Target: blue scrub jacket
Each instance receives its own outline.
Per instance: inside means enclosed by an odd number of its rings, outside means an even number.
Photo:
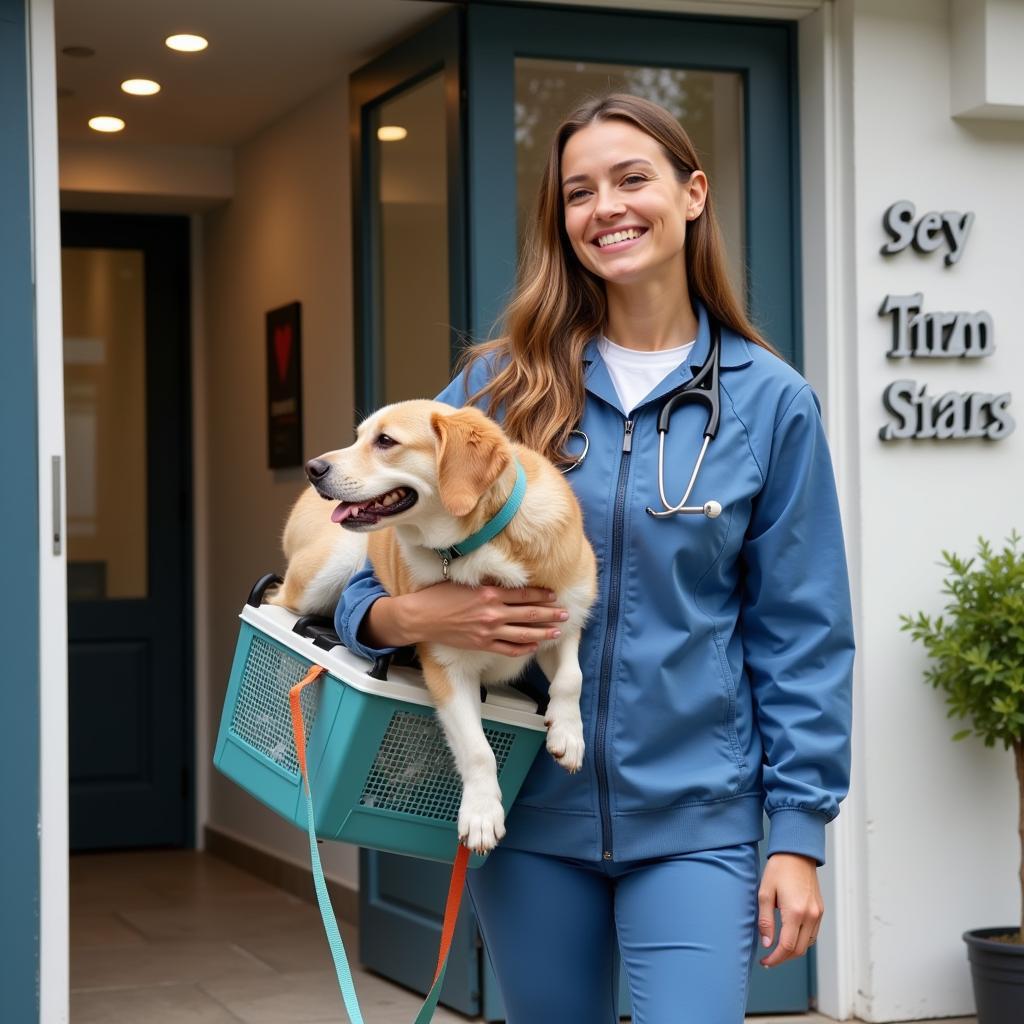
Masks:
[[[854,641],[847,569],[834,477],[817,399],[808,383],[784,361],[724,327],[721,334],[721,424],[711,444],[689,504],[718,500],[724,508],[718,519],[687,515],[655,520],[644,509],[661,507],[657,486],[659,399],[695,373],[709,355],[710,337],[706,311],[699,307],[699,334],[689,357],[626,416],[594,341],[585,350],[586,407],[581,425],[591,441],[586,461],[567,476],[583,508],[585,528],[598,560],[599,593],[580,650],[586,758],[582,772],[570,776],[542,751],[535,761],[508,818],[505,847],[585,859],[635,860],[759,841],[766,811],[771,823],[768,853],[792,852],[825,862],[824,830],[848,790]],[[698,404],[676,410],[666,440],[666,496],[674,503],[682,496],[703,439],[707,414]],[[335,621],[345,645],[369,657],[382,653],[358,642],[362,617],[384,591],[369,567],[352,579],[339,602]],[[438,398],[458,408],[484,383],[488,370],[480,361],[468,381],[460,374]]]

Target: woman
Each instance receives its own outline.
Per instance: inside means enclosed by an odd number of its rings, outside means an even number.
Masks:
[[[688,138],[670,113],[642,98],[614,95],[585,104],[562,124],[553,141],[517,292],[506,314],[507,336],[472,349],[464,370],[439,398],[456,406],[476,401],[501,420],[510,435],[570,468],[585,433],[589,452],[570,475],[599,564],[599,596],[581,647],[586,755],[583,772],[569,777],[549,757],[538,757],[510,814],[504,841],[470,877],[470,892],[512,1024],[603,1024],[614,1019],[615,949],[622,951],[636,1024],[738,1024],[743,1020],[749,967],[759,935],[765,948],[775,940],[774,910],[782,912],[778,947],[760,962],[769,967],[805,953],[816,937],[823,910],[816,869],[824,860],[824,832],[848,786],[852,625],[841,529],[832,471],[815,395],[751,326],[729,284],[707,181]],[[387,598],[368,570],[352,581],[338,606],[337,625],[346,644],[369,655],[425,638],[471,649],[524,653],[552,634],[566,615],[540,591],[442,585],[398,599]],[[720,325],[721,426],[702,465],[690,504],[721,503],[720,516],[648,514],[658,502],[658,414],[664,397],[703,366],[711,350],[712,321]],[[674,412],[665,446],[665,493],[670,503],[683,494],[701,447],[707,414],[687,404]],[[759,886],[757,849],[765,810],[771,822],[767,864]]]

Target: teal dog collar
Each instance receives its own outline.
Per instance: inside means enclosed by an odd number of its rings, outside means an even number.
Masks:
[[[516,474],[516,482],[505,503],[496,515],[480,529],[457,544],[443,549],[433,549],[441,560],[444,578],[448,579],[448,571],[451,561],[471,553],[498,535],[509,523],[518,511],[526,491],[526,477],[524,469],[519,460],[515,458]]]

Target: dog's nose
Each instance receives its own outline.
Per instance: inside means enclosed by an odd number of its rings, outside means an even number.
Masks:
[[[315,458],[308,461],[305,466],[308,479],[313,483],[315,483],[322,479],[331,469],[331,465],[326,460]]]

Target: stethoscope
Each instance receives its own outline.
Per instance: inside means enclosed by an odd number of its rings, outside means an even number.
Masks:
[[[719,501],[710,500],[699,506],[687,505],[710,443],[717,435],[720,418],[720,392],[719,377],[721,341],[719,323],[709,316],[711,343],[708,357],[693,377],[666,395],[660,410],[657,428],[659,435],[658,483],[663,510],[645,509],[652,517],[663,518],[678,514],[701,514],[710,519],[716,518],[723,512]],[[680,406],[689,403],[703,404],[708,412],[703,443],[682,499],[677,505],[670,505],[665,495],[664,476],[665,440],[673,412]],[[583,449],[574,462],[562,471],[567,474],[580,466],[586,458],[590,444],[588,436],[579,428],[569,434],[582,439]]]

